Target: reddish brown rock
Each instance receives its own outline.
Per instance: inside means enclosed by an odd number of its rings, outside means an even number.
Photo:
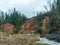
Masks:
[[[35,29],[37,26],[36,20],[35,22],[34,19],[30,18],[32,19],[27,20],[22,26],[20,32],[21,33],[35,33]]]
[[[9,23],[5,23],[7,24],[2,24],[0,27],[0,28],[2,32],[6,32],[8,34],[12,34],[14,29],[14,25]]]

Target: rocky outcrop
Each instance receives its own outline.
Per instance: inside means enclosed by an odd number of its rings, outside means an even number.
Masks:
[[[2,24],[0,27],[0,31],[4,32],[8,34],[12,34],[15,26],[13,24],[7,23],[6,24]]]
[[[50,30],[51,30],[51,25],[49,25],[52,19],[52,17],[51,16],[48,16],[48,15],[44,16],[44,18],[41,21],[37,22],[36,19],[33,17],[33,18],[31,18],[24,23],[21,28],[20,33],[35,33],[37,29],[37,28],[40,28],[41,29],[41,32],[43,34],[49,33]],[[41,26],[39,25],[41,23]],[[40,22],[40,23],[39,23]],[[39,23],[39,24],[38,23]]]
[[[34,19],[35,18],[30,18],[32,19],[29,19],[23,24],[21,28],[20,33],[26,33],[24,34],[29,33],[35,33],[36,29],[37,26],[38,28],[38,25]]]
[[[44,34],[49,33],[49,32],[51,29],[51,25],[50,25],[52,18],[53,17],[49,16],[46,15],[41,21],[42,25],[41,26],[42,34]]]

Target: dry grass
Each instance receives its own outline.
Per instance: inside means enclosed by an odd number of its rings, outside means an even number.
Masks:
[[[0,32],[0,45],[48,45],[46,44],[41,44],[33,43],[37,41],[38,41],[40,37],[38,36],[40,35],[34,34],[16,34],[7,36],[7,34],[5,33]]]
[[[0,45],[33,45],[33,41],[34,42],[38,40],[40,39],[38,38],[39,36],[35,34],[28,34],[30,35],[24,34],[16,34],[7,36],[5,33],[0,32]]]

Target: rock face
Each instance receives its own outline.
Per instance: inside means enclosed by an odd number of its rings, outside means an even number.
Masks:
[[[8,34],[12,34],[14,29],[14,25],[13,25],[9,23],[5,23],[7,24],[2,24],[0,27],[0,28],[2,32],[6,32]]]
[[[34,29],[38,26],[36,22],[37,21],[33,21],[35,20],[31,18],[32,19],[27,20],[22,26],[20,32],[21,33],[26,33],[24,34],[29,33],[35,33],[36,29]]]
[[[21,28],[20,33],[26,33],[24,34],[29,33],[35,33],[37,29],[37,28],[41,28],[41,33],[44,34],[49,33],[50,29],[51,31],[51,26],[49,25],[50,21],[51,23],[52,17],[46,15],[41,21],[42,26],[41,24],[41,26],[38,25],[39,21],[37,24],[37,21],[33,18],[32,18],[28,20],[23,24]]]
[[[51,31],[51,25],[49,25],[52,19],[53,18],[49,16],[45,16],[42,20],[41,22],[42,24],[41,28],[42,32],[42,34],[50,33],[49,32],[50,29]]]

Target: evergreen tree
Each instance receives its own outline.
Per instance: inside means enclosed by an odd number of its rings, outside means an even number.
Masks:
[[[10,18],[9,13],[8,15],[6,12],[5,17],[4,23],[10,23]]]

